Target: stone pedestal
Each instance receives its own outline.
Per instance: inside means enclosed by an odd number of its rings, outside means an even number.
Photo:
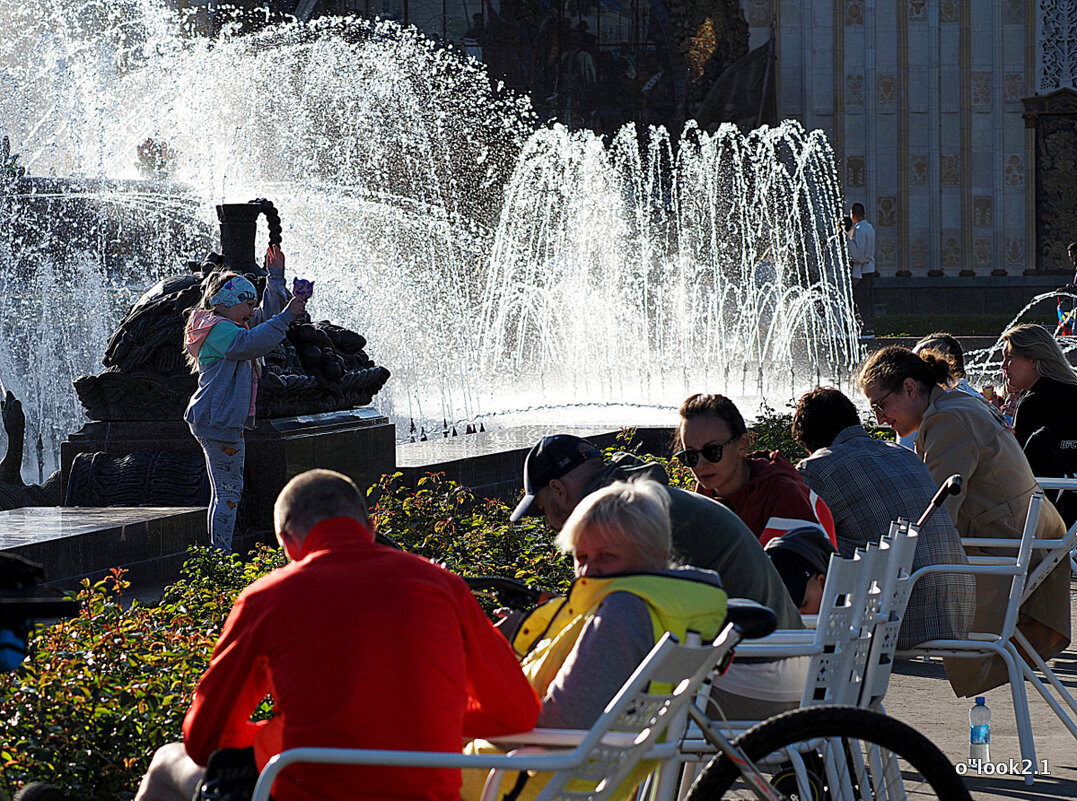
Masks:
[[[249,531],[272,532],[272,506],[277,495],[286,482],[303,471],[317,467],[336,470],[351,477],[363,491],[376,482],[382,474],[395,470],[395,426],[372,407],[300,416],[259,420],[255,430],[246,432],[246,471],[248,483],[244,490],[244,503],[251,511],[245,526]],[[123,421],[119,422],[89,422],[61,444],[62,493],[66,499],[72,461],[78,453],[101,452],[117,457],[141,450],[168,450],[191,453],[202,452],[184,421]]]
[[[100,580],[113,568],[120,567],[131,571],[127,577],[137,587],[160,585],[174,581],[191,545],[205,543],[206,509],[175,507],[101,508],[25,507],[0,513],[0,550],[27,558],[44,566],[46,584],[64,589],[77,589],[82,578]]]

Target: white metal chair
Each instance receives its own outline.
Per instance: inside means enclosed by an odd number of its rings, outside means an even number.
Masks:
[[[879,603],[871,633],[871,646],[866,665],[864,679],[857,705],[882,711],[882,702],[888,687],[897,648],[899,634],[912,588],[911,570],[919,538],[919,528],[911,522],[899,519],[891,524],[890,531],[883,538],[881,545],[889,549],[888,558],[880,560],[879,581]]]
[[[1057,505],[1064,492],[1077,492],[1077,478],[1059,477],[1037,477],[1035,481],[1046,491],[1054,491],[1053,495],[1047,492],[1048,499]],[[1077,578],[1077,544],[1071,548],[1068,557],[1072,576]]]
[[[1077,702],[1044,660],[1040,657],[1020,630],[1016,628],[1013,638],[1026,657],[1020,664],[1025,677],[1047,703],[1072,735],[1077,738]],[[1046,540],[1034,539],[1032,543],[1033,550],[1042,552],[1042,559],[1028,574],[1022,594],[1022,603],[1027,600],[1053,570],[1060,564],[1067,561],[1073,563],[1073,552],[1077,544],[1077,523],[1075,523],[1061,540]],[[1036,478],[1044,490],[1077,490],[1077,479],[1055,478]],[[1043,675],[1046,685],[1036,672],[1036,668]]]
[[[768,637],[738,646],[737,655],[777,657],[788,655],[807,655],[814,658],[800,706],[843,704],[870,707],[880,705],[888,684],[899,631],[911,589],[910,571],[918,540],[918,528],[906,520],[891,523],[890,531],[879,541],[857,551],[852,558],[832,557],[828,570],[823,605],[814,620],[815,628],[802,631],[778,631]]]
[[[1008,672],[1022,758],[1035,763],[1035,749],[1023,677],[1027,669],[1015,646],[1015,634],[1019,608],[1023,599],[1033,544],[1044,497],[1040,490],[1031,497],[1021,540],[990,538],[962,538],[965,548],[1016,549],[1014,556],[969,556],[969,565],[934,564],[920,568],[910,578],[909,587],[923,575],[941,572],[962,572],[977,575],[1010,576],[1010,589],[1000,632],[970,632],[966,639],[938,639],[926,641],[909,650],[898,652],[899,657],[925,656],[979,658],[999,656],[1005,664]],[[1026,784],[1033,784],[1033,775],[1025,775]]]
[[[910,570],[917,540],[918,528],[900,520],[880,542],[859,550],[850,558],[831,556],[819,614],[814,619],[815,629],[777,631],[767,637],[737,644],[737,656],[776,658],[808,656],[811,661],[800,707],[828,704],[879,706],[888,684],[899,630],[909,593]],[[682,742],[679,760],[684,763],[679,798],[684,796],[700,765],[716,752],[694,725],[690,725]],[[739,734],[759,721],[726,721],[721,727],[728,736]],[[705,707],[705,698],[697,705]]]
[[[492,798],[500,782],[497,771],[531,771],[554,772],[537,799],[585,799],[599,801],[610,796],[643,759],[662,760],[675,756],[687,717],[687,704],[693,700],[700,685],[729,650],[732,630],[728,625],[714,642],[704,645],[680,644],[672,634],[666,633],[612,700],[589,731],[537,730],[494,740],[496,744],[515,749],[506,754],[475,755],[471,754],[304,747],[287,750],[271,758],[260,775],[251,801],[267,801],[275,779],[282,770],[295,763],[311,763],[398,766],[412,768],[469,768],[495,771],[487,781],[483,799]]]

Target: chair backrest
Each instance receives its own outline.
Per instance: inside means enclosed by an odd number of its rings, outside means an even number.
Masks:
[[[888,687],[900,630],[911,591],[911,569],[919,535],[918,527],[908,521],[899,520],[891,524],[888,534],[883,537],[882,544],[887,547],[887,557],[880,561],[880,603],[871,637],[871,643],[859,705],[865,707],[876,707],[880,705]]]
[[[831,557],[823,592],[809,672],[800,706],[827,704],[855,704],[859,697],[871,641],[870,627],[864,625],[865,621],[873,622],[879,602],[880,588],[875,579],[875,567],[883,550],[874,546],[864,551],[859,551],[851,558]]]
[[[671,634],[667,632],[606,708],[577,748],[587,755],[578,767],[560,771],[553,776],[535,801],[550,801],[554,799],[600,801],[612,794],[661,741],[676,743],[683,735],[687,717],[687,704],[694,699],[699,688],[728,649],[728,627],[714,642],[702,645],[682,644]],[[634,737],[605,737],[609,732],[628,733]]]
[[[267,801],[272,786],[280,772],[294,763],[373,765],[420,768],[435,767],[556,771],[535,800],[600,801],[611,796],[644,759],[665,758],[661,748],[674,753],[683,732],[687,706],[700,686],[728,651],[731,643],[731,628],[727,626],[714,642],[702,645],[683,645],[667,631],[571,752],[562,748],[549,754],[475,754],[303,747],[291,749],[271,758],[259,776],[252,801]],[[526,732],[520,739],[526,744]]]

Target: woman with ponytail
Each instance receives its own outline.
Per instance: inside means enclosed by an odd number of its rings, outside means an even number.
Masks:
[[[858,383],[880,424],[888,425],[901,435],[916,431],[914,447],[939,485],[952,474],[960,474],[964,481],[961,493],[950,497],[946,505],[960,536],[1020,539],[1031,497],[1039,487],[1015,437],[996,411],[982,401],[963,392],[949,392],[941,386],[953,368],[940,354],[925,352],[918,355],[905,348],[893,346],[870,355],[858,374]],[[1066,649],[1070,639],[1069,565],[1060,564],[1021,607],[1018,626],[1045,660]],[[997,657],[982,659],[945,659],[948,678],[957,696],[973,696],[1007,682],[1006,666]],[[1000,631],[1010,584],[1008,576],[977,576],[977,606],[973,631]],[[1057,539],[1065,535],[1066,527],[1053,504],[1043,503],[1036,538]]]

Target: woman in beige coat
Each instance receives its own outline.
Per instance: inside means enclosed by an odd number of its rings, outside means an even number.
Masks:
[[[950,365],[939,356],[931,353],[916,354],[902,347],[887,347],[871,355],[862,367],[857,380],[879,423],[888,425],[902,436],[916,432],[915,449],[939,483],[954,473],[964,476],[963,492],[948,499],[948,509],[961,537],[1020,538],[1031,496],[1039,488],[1014,434],[989,406],[963,392],[948,392],[937,385],[948,376]],[[1065,650],[1070,641],[1069,566],[1065,561],[1055,569],[1021,607],[1018,626],[1039,654],[1046,660]],[[1007,682],[1008,678],[1001,658],[983,659],[946,659],[947,675],[957,696],[972,696]],[[974,631],[1000,631],[1011,581],[1003,576],[978,576]],[[1065,535],[1066,526],[1050,502],[1043,503],[1036,538],[1056,539]]]

